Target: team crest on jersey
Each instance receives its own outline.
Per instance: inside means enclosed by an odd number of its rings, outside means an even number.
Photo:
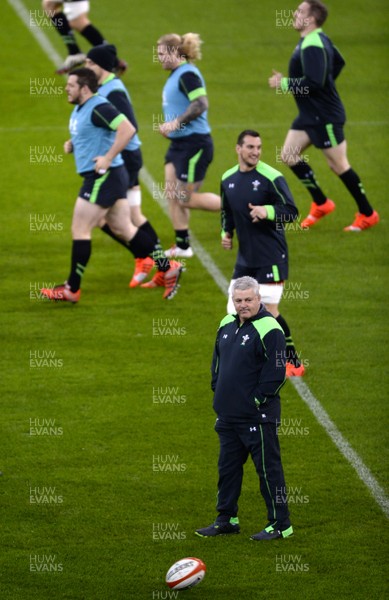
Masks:
[[[258,191],[258,189],[261,184],[261,182],[257,180],[256,180],[252,182],[253,188],[253,192]]]
[[[70,133],[74,135],[77,133],[77,129],[78,119],[76,118],[71,118],[70,120],[69,127]]]
[[[250,336],[246,334],[242,336],[242,341],[241,346],[245,346],[246,342],[250,339]]]

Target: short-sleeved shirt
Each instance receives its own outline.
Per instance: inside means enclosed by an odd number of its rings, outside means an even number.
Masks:
[[[171,72],[163,90],[163,109],[165,122],[171,121],[183,114],[191,103],[198,98],[206,95],[205,82],[198,68],[189,63],[184,62]],[[179,130],[171,132],[168,137],[171,139],[175,139],[188,136],[194,134],[209,134],[211,130],[208,122],[207,113],[207,109],[195,119],[181,126]]]
[[[69,130],[70,131],[77,172],[80,174],[94,170],[95,166],[94,158],[97,156],[102,156],[106,154],[112,146],[115,140],[116,130],[122,121],[127,118],[122,114],[111,104],[107,100],[96,94],[90,98],[84,103],[75,107],[70,117]],[[114,168],[123,164],[123,159],[119,153],[112,161],[111,166]]]

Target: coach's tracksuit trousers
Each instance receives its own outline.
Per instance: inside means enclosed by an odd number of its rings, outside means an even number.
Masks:
[[[223,421],[218,418],[214,427],[220,438],[220,452],[218,464],[219,474],[217,508],[220,517],[236,517],[238,512],[238,500],[241,490],[243,475],[243,467],[250,454],[260,480],[260,490],[266,504],[269,523],[277,522],[277,526],[284,529],[290,526],[288,506],[276,423],[261,423],[255,422],[233,423]]]

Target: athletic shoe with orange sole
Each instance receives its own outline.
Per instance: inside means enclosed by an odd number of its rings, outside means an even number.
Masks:
[[[171,299],[176,293],[178,289],[179,285],[178,283],[181,275],[184,270],[180,262],[174,261],[170,261],[170,267],[168,271],[164,272],[158,271],[150,281],[141,285],[142,288],[148,288],[165,287],[165,291],[163,295],[163,299]]]
[[[303,364],[301,364],[298,366],[296,366],[289,362],[287,362],[286,365],[286,376],[287,378],[292,377],[302,377],[305,373],[305,368]]]
[[[344,231],[350,231],[359,232],[366,229],[371,227],[377,224],[380,220],[379,215],[376,211],[373,211],[372,215],[368,216],[364,215],[360,213],[356,213],[354,222],[350,225],[344,228]]]
[[[135,270],[131,280],[129,283],[129,287],[132,288],[139,286],[142,283],[154,266],[154,261],[150,256],[145,258],[135,258]]]
[[[81,292],[80,288],[77,292],[72,292],[68,283],[66,281],[64,284],[56,286],[52,288],[43,288],[40,290],[42,295],[50,300],[57,301],[65,301],[73,303],[76,303],[80,300]]]
[[[335,210],[335,204],[331,199],[327,199],[325,203],[321,205],[319,205],[314,202],[311,203],[310,211],[307,217],[301,222],[301,227],[306,228],[312,227],[317,221],[321,219]]]

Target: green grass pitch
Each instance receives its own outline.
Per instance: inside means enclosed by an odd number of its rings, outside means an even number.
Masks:
[[[218,447],[209,381],[209,369],[216,328],[225,311],[226,298],[196,256],[188,261],[179,293],[171,302],[162,302],[161,290],[127,289],[133,263],[129,254],[98,231],[93,236],[93,254],[84,278],[82,302],[75,306],[49,304],[39,299],[38,286],[62,282],[69,270],[71,213],[80,183],[71,157],[62,154],[70,110],[63,91],[66,79],[53,75],[53,64],[8,3],[3,1],[2,20],[1,154],[2,158],[2,380],[0,492],[1,515],[0,597],[5,600],[147,600],[186,597],[208,600],[273,600],[382,599],[387,596],[387,519],[374,498],[288,381],[282,391],[284,430],[281,443],[295,536],[280,543],[260,544],[249,540],[267,521],[253,466],[248,461],[240,504],[241,535],[210,540],[197,539],[193,530],[211,523],[215,516]],[[361,0],[338,4],[332,0],[326,29],[348,62],[337,83],[349,117],[346,128],[350,160],[382,220],[376,228],[354,236],[341,230],[352,221],[355,207],[340,181],[330,172],[317,149],[306,152],[322,186],[337,205],[336,212],[310,232],[289,231],[290,277],[288,294],[281,305],[307,368],[305,382],[384,490],[387,470],[387,285],[387,150],[387,5],[380,0],[370,8]],[[292,98],[274,94],[266,84],[272,68],[285,72],[298,36],[287,23],[295,4],[269,1],[193,0],[183,3],[151,0],[144,2],[92,2],[91,18],[131,65],[123,80],[130,88],[139,123],[145,163],[158,187],[163,186],[163,157],[167,144],[152,128],[161,111],[161,91],[166,75],[155,60],[156,39],[165,32],[199,31],[204,41],[201,68],[207,83],[216,154],[203,188],[217,193],[221,174],[236,163],[235,140],[242,128],[257,128],[263,136],[263,160],[282,170],[304,217],[311,201],[296,179],[278,160],[279,150],[296,111]],[[192,212],[191,229],[227,279],[231,276],[235,255],[221,250],[218,215]],[[205,580],[195,590],[179,593],[169,591],[163,580],[170,565],[184,556],[198,556],[208,565]],[[167,248],[173,241],[170,222],[150,193],[143,187],[143,207]],[[42,29],[63,57],[65,52],[56,32],[43,24]],[[41,14],[39,1],[23,0],[27,10]],[[52,89],[38,94],[35,87]]]

